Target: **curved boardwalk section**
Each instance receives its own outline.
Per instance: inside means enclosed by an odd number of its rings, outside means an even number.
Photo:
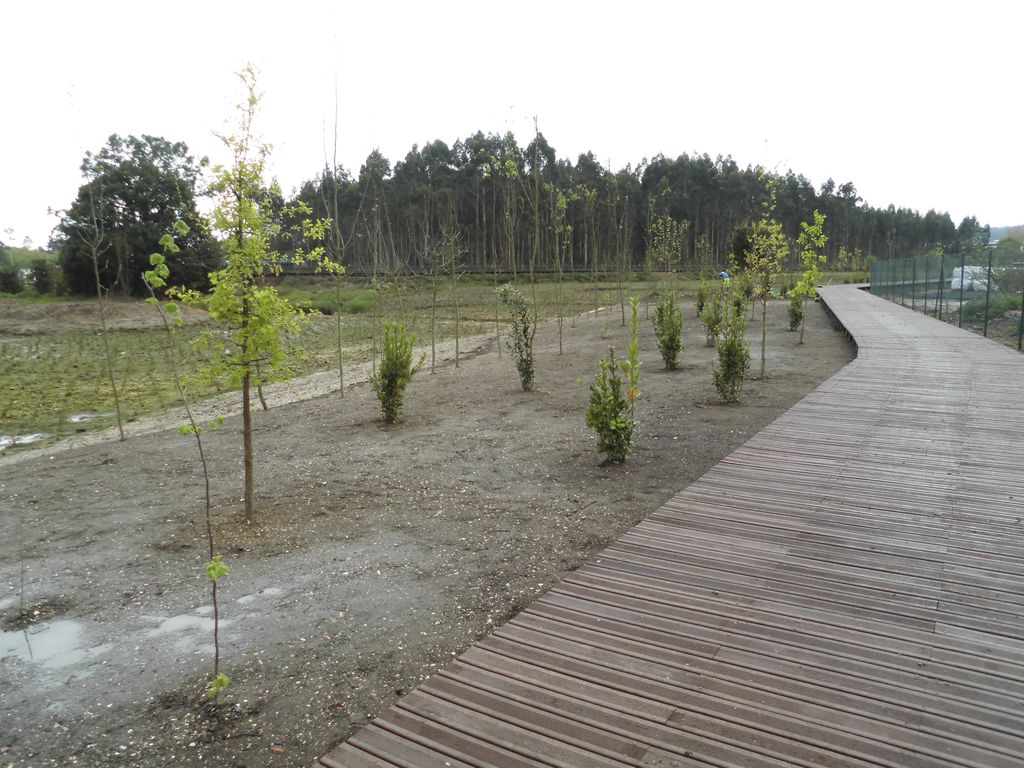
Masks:
[[[1024,355],[854,289],[841,287],[823,290],[824,301],[860,345],[858,359],[563,582],[322,760],[324,767],[447,766],[683,767],[708,766],[977,766],[1024,766],[1024,462],[1020,451],[1024,425]]]

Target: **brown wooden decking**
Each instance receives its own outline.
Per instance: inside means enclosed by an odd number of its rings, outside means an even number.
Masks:
[[[1024,358],[1017,352],[846,286],[823,290],[825,301],[860,345],[858,359],[532,605],[320,761],[325,766],[540,766],[752,766],[1024,766]]]

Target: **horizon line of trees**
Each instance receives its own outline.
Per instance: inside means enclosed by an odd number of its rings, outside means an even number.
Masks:
[[[661,155],[614,172],[587,151],[574,162],[559,157],[540,131],[522,148],[511,133],[477,133],[450,146],[439,140],[413,148],[395,165],[375,149],[354,175],[341,166],[326,167],[286,196],[272,183],[259,203],[273,218],[297,202],[309,206],[312,218],[332,220],[326,244],[329,258],[357,274],[427,273],[438,268],[439,250],[447,250],[449,264],[454,240],[459,271],[483,273],[586,272],[723,268],[745,252],[752,226],[764,208],[770,182],[775,188],[775,213],[790,244],[798,238],[801,224],[817,210],[826,215],[826,269],[865,269],[870,261],[933,251],[956,252],[985,244],[990,230],[971,215],[955,225],[948,213],[867,205],[852,182],[836,184],[831,178],[817,189],[800,173],[773,174],[756,165],[742,168],[730,157],[682,154],[673,159]],[[95,289],[96,252],[102,284],[129,296],[141,294],[141,277],[162,236],[178,218],[187,221],[193,234],[171,267],[173,282],[202,289],[221,259],[220,248],[195,206],[202,194],[202,162],[196,164],[185,145],[148,136],[122,138],[114,134],[96,156],[88,153],[81,167],[86,180],[52,237],[70,290],[87,294]],[[285,254],[317,245],[287,233],[271,237],[273,249]],[[670,253],[658,239],[668,226],[675,234]],[[784,268],[798,267],[794,248]]]

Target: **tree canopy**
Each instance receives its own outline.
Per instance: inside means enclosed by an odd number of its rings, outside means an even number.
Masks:
[[[869,259],[909,255],[940,248],[949,253],[986,243],[989,229],[970,216],[955,226],[948,213],[867,205],[852,182],[827,181],[817,188],[796,172],[770,173],[757,166],[740,167],[732,157],[683,154],[671,159],[663,155],[614,171],[588,151],[574,161],[560,157],[539,129],[524,148],[511,133],[474,133],[451,144],[436,139],[416,146],[394,163],[375,148],[355,173],[337,166],[323,169],[286,198],[277,191],[266,191],[265,207],[280,212],[300,203],[311,209],[313,218],[332,220],[331,256],[354,274],[379,275],[404,271],[430,272],[435,244],[454,231],[466,248],[458,269],[480,272],[643,270],[649,264],[662,269],[743,267],[754,226],[767,200],[769,182],[775,189],[774,217],[791,245],[817,209],[825,216],[825,266],[864,269]],[[102,283],[130,296],[139,292],[146,259],[177,218],[189,224],[190,232],[172,266],[172,283],[205,289],[208,274],[220,265],[220,250],[194,206],[200,169],[182,144],[148,136],[123,138],[114,135],[96,155],[88,154],[81,166],[86,180],[58,230],[61,260],[70,289],[82,293],[93,289],[91,250],[98,250]],[[309,238],[295,230],[273,234],[270,247],[285,254],[312,249]],[[669,257],[658,233],[671,221],[680,239]],[[561,193],[567,201],[564,209],[538,202],[540,188],[554,201]],[[782,268],[799,269],[796,249]]]
[[[860,196],[854,183],[828,180],[818,188],[796,172],[770,173],[757,166],[740,167],[732,157],[683,154],[675,158],[661,156],[615,171],[602,165],[591,152],[579,155],[575,163],[559,156],[540,131],[524,149],[511,134],[477,132],[450,145],[438,140],[415,146],[394,165],[375,149],[354,176],[338,169],[304,183],[294,196],[353,237],[344,262],[355,273],[429,270],[429,244],[456,227],[468,248],[463,267],[471,271],[523,272],[538,253],[537,269],[554,271],[562,258],[568,271],[593,268],[595,258],[603,260],[598,269],[615,269],[610,260],[625,258],[625,268],[642,269],[657,248],[655,223],[674,220],[684,234],[678,259],[687,266],[724,266],[733,257],[743,261],[751,232],[768,198],[768,182],[775,184],[775,215],[786,238],[793,244],[816,209],[826,217],[826,263],[838,267],[854,259],[862,269],[868,257],[883,258],[941,248],[949,252],[975,244],[988,233],[972,216],[956,226],[948,214],[931,210],[923,214],[905,207],[870,207]],[[537,228],[531,198],[536,180],[549,190],[572,195],[562,222],[549,206],[541,206]],[[794,270],[800,267],[795,251],[783,267]],[[567,244],[559,239],[559,230],[573,232]],[[335,185],[334,196],[324,194],[325,185]],[[337,211],[326,200],[338,200]]]
[[[87,153],[81,167],[85,182],[59,224],[54,240],[60,251],[60,263],[70,290],[76,293],[94,293],[95,287],[92,258],[96,253],[102,286],[128,296],[145,294],[143,275],[149,267],[149,254],[160,250],[160,239],[180,219],[188,225],[190,232],[179,240],[180,252],[168,261],[174,284],[197,288],[208,287],[208,273],[215,268],[219,259],[219,250],[206,222],[196,211],[196,198],[200,167],[189,154],[185,143],[172,143],[163,138],[148,136],[122,138],[114,133],[96,154]]]

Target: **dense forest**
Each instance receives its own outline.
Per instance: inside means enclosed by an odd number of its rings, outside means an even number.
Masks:
[[[732,158],[685,154],[673,159],[662,156],[612,172],[588,152],[573,162],[559,158],[540,132],[524,149],[511,135],[477,133],[450,146],[439,140],[416,147],[394,166],[378,152],[371,153],[355,178],[343,169],[329,169],[303,184],[293,198],[309,205],[317,215],[337,222],[332,252],[354,272],[430,271],[454,246],[462,269],[479,272],[574,271],[648,268],[656,231],[667,222],[680,230],[678,253],[660,263],[660,268],[692,269],[727,265],[730,253],[740,253],[749,224],[762,214],[770,175],[758,167],[740,168]],[[837,184],[830,179],[817,190],[806,178],[791,171],[776,178],[776,216],[792,241],[816,209],[825,214],[829,267],[864,268],[869,259],[908,255],[941,248],[949,252],[986,241],[988,231],[972,216],[955,225],[947,213],[920,213],[904,208],[873,209],[859,197],[853,182]],[[281,242],[283,251],[296,244]]]
[[[326,168],[287,197],[274,184],[264,191],[261,208],[279,221],[304,204],[314,217],[333,222],[326,246],[329,257],[355,275],[438,272],[499,272],[516,276],[529,272],[589,272],[718,269],[730,264],[730,254],[742,258],[751,223],[761,216],[772,187],[775,200],[774,214],[792,243],[816,209],[826,216],[828,268],[864,270],[871,259],[899,257],[943,249],[946,253],[986,243],[989,231],[972,216],[955,225],[947,213],[871,207],[860,198],[853,183],[826,182],[818,189],[797,173],[771,174],[759,167],[741,168],[732,158],[703,155],[658,156],[614,172],[588,152],[571,161],[560,159],[540,131],[522,148],[512,134],[477,133],[450,146],[439,140],[414,148],[393,166],[378,150],[370,154],[355,176],[342,167]],[[91,293],[98,282],[128,296],[141,294],[140,277],[161,238],[178,218],[188,221],[191,230],[174,265],[175,282],[205,289],[207,273],[220,264],[219,246],[196,205],[204,194],[201,167],[182,144],[151,136],[121,138],[114,134],[97,154],[87,154],[82,166],[85,182],[57,228],[50,246],[59,251],[66,285],[74,292]],[[279,252],[310,251],[314,243],[296,241],[295,227],[274,226],[268,235]],[[786,268],[797,268],[795,252]]]

